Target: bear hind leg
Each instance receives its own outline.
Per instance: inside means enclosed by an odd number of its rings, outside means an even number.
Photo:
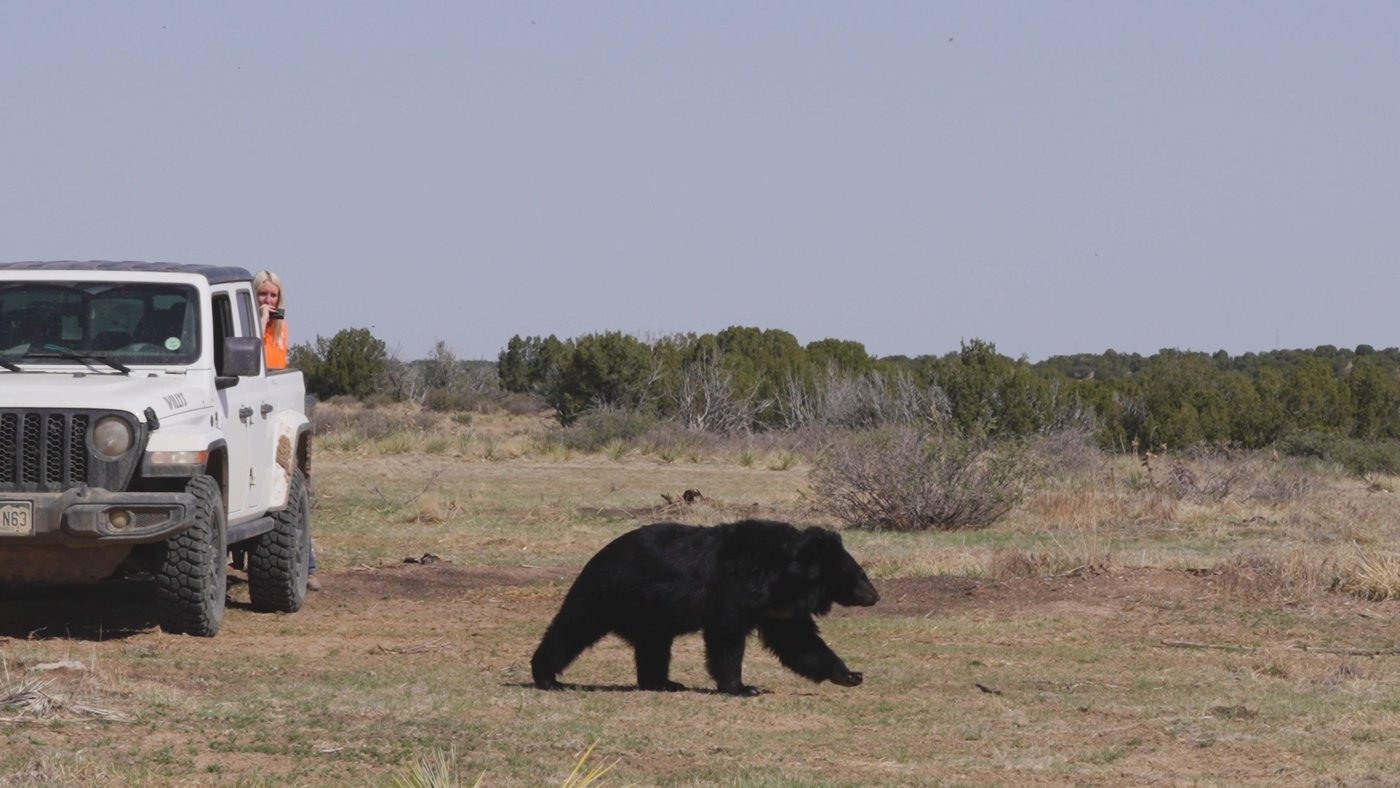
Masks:
[[[685,685],[669,680],[669,671],[673,638],[666,636],[650,636],[633,640],[634,655],[639,689],[643,690],[672,692],[685,690]]]
[[[549,625],[531,660],[532,675],[535,686],[540,689],[555,690],[564,688],[557,677],[579,654],[599,641],[609,630],[605,627],[565,623],[562,614]]]

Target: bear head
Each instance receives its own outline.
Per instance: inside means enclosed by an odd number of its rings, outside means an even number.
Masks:
[[[845,606],[870,606],[877,603],[880,596],[860,565],[845,549],[840,535],[828,529],[812,526],[800,532],[792,559],[786,571],[787,581],[801,590],[795,607],[806,612],[823,615],[829,611],[833,603]]]

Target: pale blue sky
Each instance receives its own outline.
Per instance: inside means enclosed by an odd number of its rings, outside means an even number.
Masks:
[[[146,259],[272,267],[285,277],[294,342],[367,326],[405,359],[424,357],[439,338],[465,358],[493,358],[512,334],[715,332],[734,324],[788,330],[804,343],[828,337],[862,341],[874,355],[944,353],[977,336],[1011,356],[1171,348],[1239,353],[1285,347],[1400,343],[1400,2],[519,2],[8,2],[0,5],[0,259]]]

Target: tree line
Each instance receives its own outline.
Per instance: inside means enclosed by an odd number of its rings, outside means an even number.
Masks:
[[[447,409],[513,393],[538,398],[563,426],[599,409],[639,411],[698,430],[732,432],[792,429],[815,425],[859,428],[887,424],[924,422],[951,426],[968,435],[992,437],[1029,436],[1071,423],[1091,425],[1105,448],[1189,446],[1205,443],[1261,449],[1300,434],[1371,441],[1400,440],[1400,350],[1362,345],[1350,350],[1330,346],[1239,355],[1169,350],[1146,356],[1113,352],[1052,357],[1036,363],[1004,356],[989,342],[974,338],[943,355],[872,357],[860,342],[827,338],[803,345],[787,331],[736,326],[711,334],[680,334],[647,341],[616,331],[569,338],[513,335],[499,355],[492,376],[489,362],[462,362],[440,341],[426,360],[399,361],[366,329],[351,329],[292,348],[291,363],[306,372],[309,391],[322,398],[343,394],[417,401]]]
[[[1092,420],[1105,447],[1188,446],[1207,442],[1259,449],[1298,433],[1318,433],[1365,440],[1400,439],[1400,349],[1339,349],[1332,346],[1241,355],[1164,350],[1149,356],[1113,352],[1055,357],[1036,363],[1000,355],[993,344],[975,338],[942,356],[874,358],[857,342],[827,338],[802,346],[791,333],[735,326],[715,334],[670,336],[649,343],[615,331],[567,339],[513,336],[497,360],[502,388],[539,394],[565,425],[595,407],[643,409],[700,429],[749,430],[792,428],[814,423],[856,427],[911,420],[942,421],[976,436],[1027,436],[1071,422]]]

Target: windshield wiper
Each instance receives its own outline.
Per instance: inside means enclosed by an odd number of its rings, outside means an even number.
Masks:
[[[39,358],[64,358],[87,363],[98,361],[124,374],[129,374],[131,370],[128,366],[108,357],[105,353],[97,352],[80,352],[69,349],[60,349],[56,350],[34,351],[25,352],[20,359]],[[16,369],[12,371],[20,371]]]

